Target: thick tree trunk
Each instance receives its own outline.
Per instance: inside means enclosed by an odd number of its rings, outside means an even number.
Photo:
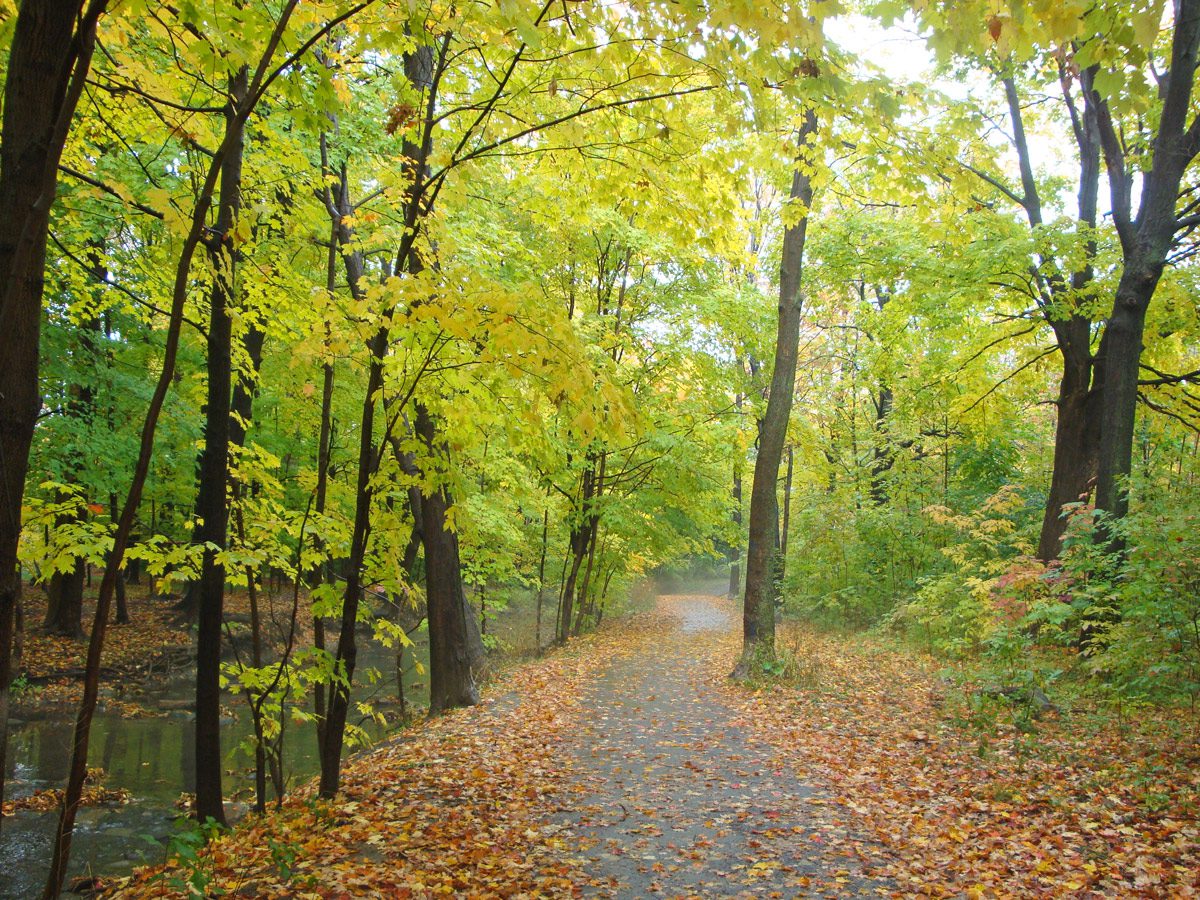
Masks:
[[[1101,432],[1098,452],[1096,506],[1110,521],[1122,518],[1128,510],[1127,479],[1131,471],[1141,353],[1146,314],[1180,228],[1177,211],[1181,181],[1200,148],[1200,125],[1192,115],[1192,98],[1200,39],[1200,0],[1180,0],[1175,5],[1168,79],[1161,80],[1161,110],[1150,143],[1153,148],[1149,170],[1127,158],[1125,137],[1119,134],[1106,99],[1095,90],[1095,71],[1086,69],[1081,75],[1088,110],[1096,116],[1112,200],[1112,219],[1121,243],[1123,268],[1100,349],[1103,366]],[[1123,551],[1123,543],[1110,527],[1102,527],[1098,536],[1115,551]],[[1142,167],[1137,216],[1132,215],[1133,169]]]
[[[800,321],[802,308],[801,279],[808,215],[812,200],[810,145],[817,134],[816,114],[808,110],[797,136],[798,159],[790,191],[790,200],[802,209],[799,221],[785,229],[780,268],[780,286],[774,366],[767,405],[760,426],[759,443],[751,494],[745,592],[743,602],[743,654],[733,675],[744,678],[757,658],[773,659],[775,636],[772,572],[777,535],[778,512],[776,492],[782,455],[792,406],[798,355]]]
[[[53,574],[47,587],[47,611],[43,626],[47,633],[76,639],[82,635],[82,612],[86,562],[81,558],[76,558],[74,566],[66,572],[57,572]]]
[[[1096,507],[1112,519],[1121,519],[1128,511],[1127,479],[1131,472],[1141,354],[1146,312],[1161,274],[1161,266],[1146,266],[1127,263],[1118,286],[1115,304],[1103,338],[1104,373],[1101,433],[1098,451]],[[1109,529],[1103,528],[1113,549],[1123,549],[1122,542],[1109,534]]]
[[[1053,470],[1038,544],[1038,558],[1047,563],[1059,557],[1067,524],[1064,506],[1086,500],[1096,476],[1097,454],[1100,435],[1100,414],[1099,395],[1092,385],[1094,368],[1090,348],[1090,320],[1077,316],[1060,330],[1059,347],[1063,365],[1058,398]]]
[[[233,246],[234,230],[241,207],[241,187],[245,121],[239,115],[248,87],[248,71],[244,68],[230,81],[226,120],[226,153],[221,172],[217,222],[209,250],[213,271],[207,341],[207,388],[205,418],[205,443],[200,462],[200,490],[197,506],[200,522],[198,538],[205,545],[199,583],[196,691],[196,792],[195,815],[202,823],[210,818],[226,825],[222,792],[222,762],[220,732],[220,669],[225,570],[217,555],[227,547],[229,510],[228,492],[231,425],[232,356],[232,308],[235,297],[237,249]]]
[[[39,346],[48,219],[57,188],[57,168],[90,63],[97,21],[106,4],[92,0],[81,18],[81,2],[21,2],[8,55],[0,146],[0,280],[0,430],[0,803],[5,793],[8,694],[11,680],[15,615],[21,587],[17,559],[23,492],[35,421],[41,406],[38,382]]]
[[[482,643],[473,612],[463,592],[457,534],[447,527],[446,515],[451,503],[445,487],[422,491],[420,508],[426,567],[426,584],[430,645],[430,713],[434,714],[458,707],[473,705],[479,702],[477,678],[482,674],[485,658]],[[414,427],[429,460],[445,456],[447,450],[442,443],[436,425],[423,403],[417,403]]]
[[[1081,295],[1093,281],[1096,243],[1090,233],[1096,228],[1100,164],[1100,140],[1096,106],[1087,102],[1081,115],[1072,93],[1072,81],[1065,69],[1059,76],[1079,155],[1078,222],[1084,237],[1085,262],[1067,279],[1052,260],[1041,259],[1034,271],[1045,291],[1040,303],[1042,315],[1055,332],[1062,365],[1060,378],[1053,468],[1039,540],[1038,557],[1047,563],[1059,556],[1066,525],[1064,505],[1082,500],[1095,477],[1097,448],[1100,437],[1099,376],[1102,369],[1091,353],[1091,319],[1080,313]],[[1021,202],[1033,230],[1042,226],[1042,206],[1024,129],[1021,106],[1015,80],[1010,76],[1003,81],[1012,124],[1022,183]]]

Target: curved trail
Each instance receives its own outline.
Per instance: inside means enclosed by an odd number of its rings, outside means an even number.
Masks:
[[[738,711],[722,693],[724,677],[711,666],[715,642],[727,639],[737,624],[732,603],[707,595],[665,595],[658,600],[658,614],[667,617],[667,627],[628,656],[615,658],[602,675],[585,688],[576,728],[563,743],[577,777],[579,796],[559,820],[574,838],[577,859],[588,879],[581,887],[585,897],[712,897],[877,896],[891,891],[866,877],[861,859],[870,857],[870,849],[829,816],[822,791],[797,777],[794,764],[783,761],[772,748],[755,740]]]

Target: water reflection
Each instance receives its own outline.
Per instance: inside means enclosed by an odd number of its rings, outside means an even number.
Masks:
[[[88,764],[107,771],[106,787],[129,789],[134,799],[124,807],[81,809],[73,843],[70,879],[76,875],[125,873],[135,864],[162,860],[163,850],[152,842],[165,840],[180,812],[176,805],[181,793],[194,791],[194,722],[190,713],[173,709],[164,717],[128,719],[100,710],[93,721]],[[74,728],[73,712],[66,715],[14,723],[9,736],[9,797],[26,796],[39,789],[62,787],[69,767]],[[47,873],[57,813],[22,812],[5,820],[0,831],[0,899],[23,900],[39,896]],[[222,719],[222,748],[234,777],[226,777],[225,791],[243,801],[229,810],[237,816],[252,798],[253,780],[252,760],[235,748],[254,730],[244,700],[226,695],[222,703],[238,715]],[[314,724],[287,723],[284,748],[284,776],[290,789],[318,771]],[[364,641],[359,654],[359,672],[375,667],[383,675],[376,684],[358,686],[354,696],[384,705],[396,696],[394,651],[374,641]],[[186,677],[135,699],[150,710],[190,699],[195,688]],[[427,692],[409,676],[405,678],[404,692],[409,703],[426,704]],[[367,722],[362,724],[376,740],[384,734],[381,728]],[[427,662],[427,647],[418,644],[418,657]]]

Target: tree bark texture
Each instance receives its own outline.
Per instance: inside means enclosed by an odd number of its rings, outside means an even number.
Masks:
[[[1084,264],[1067,278],[1050,259],[1040,258],[1033,272],[1041,289],[1038,308],[1055,333],[1061,364],[1054,452],[1051,477],[1039,539],[1038,557],[1047,563],[1059,556],[1066,527],[1064,507],[1085,498],[1095,478],[1097,453],[1101,434],[1100,361],[1091,351],[1092,320],[1079,312],[1083,293],[1093,281],[1096,244],[1090,232],[1096,228],[1100,164],[1100,140],[1095,105],[1086,103],[1082,112],[1076,106],[1069,77],[1062,76],[1063,93],[1079,155],[1078,204],[1077,222],[1086,236]],[[1043,225],[1042,206],[1025,132],[1020,100],[1015,80],[1010,76],[1003,80],[1021,176],[1022,192],[1020,199],[1032,230]]]
[[[1062,363],[1057,409],[1053,469],[1038,543],[1038,558],[1045,562],[1057,559],[1060,554],[1067,523],[1064,511],[1067,504],[1085,501],[1095,480],[1101,425],[1099,395],[1093,383],[1101,370],[1092,357],[1090,347],[1090,320],[1077,316],[1060,328],[1059,347]]]

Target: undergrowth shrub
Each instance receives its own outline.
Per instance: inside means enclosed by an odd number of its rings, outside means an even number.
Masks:
[[[942,506],[930,506],[925,512],[936,523],[950,527],[959,539],[941,549],[950,567],[945,571],[922,579],[916,592],[888,617],[887,624],[922,642],[930,651],[944,656],[959,657],[980,653],[997,627],[1024,614],[1024,610],[1011,603],[996,604],[996,592],[1015,558],[1025,557],[1031,551],[1028,539],[1020,528],[1017,514],[1024,508],[1024,499],[1015,487],[1005,486],[987,499],[979,508],[967,513],[957,514]]]
[[[1124,519],[1104,522],[1106,531],[1124,543],[1124,555],[1111,553],[1090,539],[1089,519],[1095,517],[1086,510],[1077,515],[1081,527],[1073,528],[1063,555],[1062,567],[1075,610],[1102,623],[1100,631],[1086,662],[1090,670],[1128,699],[1155,702],[1187,702],[1194,714],[1200,695],[1200,492],[1193,487],[1185,497],[1157,503],[1153,494],[1144,497]]]
[[[1022,501],[1015,489],[1003,488],[972,513],[956,515],[936,506],[927,511],[934,520],[952,526],[959,539],[942,549],[950,567],[923,580],[918,590],[889,617],[888,622],[936,654],[952,658],[976,657],[985,664],[984,678],[1021,690],[1044,689],[1070,667],[1089,677],[1091,686],[1125,703],[1186,703],[1195,713],[1200,697],[1200,492],[1192,487],[1184,497],[1177,485],[1168,503],[1148,485],[1135,485],[1133,510],[1121,520],[1102,521],[1092,508],[1080,505],[1071,510],[1062,558],[1048,566],[1033,558],[1025,532],[1019,526]],[[1124,547],[1123,553],[1111,550],[1108,541],[1097,541],[1097,525]]]

